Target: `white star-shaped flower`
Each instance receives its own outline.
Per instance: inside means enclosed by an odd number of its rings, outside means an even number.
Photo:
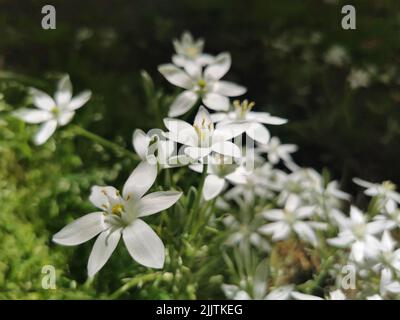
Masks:
[[[184,67],[187,63],[194,63],[200,66],[204,66],[209,64],[214,61],[214,57],[208,54],[203,53],[204,44],[204,40],[200,39],[194,40],[192,35],[188,32],[184,32],[182,35],[180,40],[176,39],[173,42],[176,53],[173,55],[172,60],[174,64],[180,67]]]
[[[53,236],[53,241],[62,245],[71,246],[83,243],[98,235],[88,261],[88,276],[93,277],[106,263],[115,249],[122,235],[125,244],[132,258],[139,263],[147,267],[156,268],[162,268],[165,260],[165,248],[160,238],[142,219],[142,218],[164,210],[176,203],[181,196],[181,192],[169,191],[156,192],[145,195],[155,181],[157,174],[157,168],[146,162],[141,162],[134,170],[126,182],[121,195],[113,186],[93,186],[90,200],[100,211],[90,213],[72,222]]]
[[[332,212],[332,218],[335,220],[339,227],[340,231],[336,238],[328,239],[327,241],[330,245],[342,248],[346,248],[351,247],[351,256],[355,261],[359,263],[363,262],[365,258],[376,258],[378,253],[378,247],[379,243],[375,236],[385,230],[387,226],[386,221],[379,221],[367,222],[366,217],[358,208],[352,206],[350,212],[350,216],[349,218],[337,210]]]
[[[210,115],[214,122],[218,123],[217,128],[228,128],[233,131],[235,136],[245,133],[252,139],[262,144],[267,144],[270,138],[270,134],[268,130],[264,125],[266,124],[279,125],[285,124],[288,120],[281,118],[272,116],[266,112],[257,112],[251,111],[255,104],[246,100],[240,103],[237,99],[233,103],[235,110],[228,112],[218,112]]]
[[[262,226],[259,230],[260,232],[267,235],[272,235],[272,240],[277,241],[287,239],[293,232],[299,236],[303,240],[310,243],[314,246],[318,246],[318,240],[314,230],[325,230],[327,226],[325,223],[311,221],[305,220],[315,215],[315,210],[314,206],[302,206],[299,197],[292,195],[287,200],[284,209],[274,209],[265,211],[261,214],[268,220],[275,221]]]
[[[80,93],[76,96],[72,98],[72,85],[69,76],[65,75],[58,83],[57,90],[54,95],[54,99],[44,92],[34,88],[29,89],[33,99],[33,103],[37,109],[22,108],[24,109],[15,110],[14,115],[26,123],[35,124],[42,124],[39,130],[34,137],[34,144],[39,145],[44,144],[53,134],[57,127],[64,126],[72,120],[76,110],[82,107],[91,97],[91,92],[87,90]]]
[[[184,145],[185,147],[184,151],[187,156],[194,160],[202,159],[207,156],[212,152],[218,153],[224,155],[238,158],[242,156],[238,146],[228,140],[232,138],[232,134],[229,130],[223,129],[214,129],[214,125],[207,110],[202,106],[201,106],[195,118],[193,126],[184,121],[170,118],[164,119],[164,122],[169,131],[165,133],[165,137],[171,140]]]
[[[183,70],[172,64],[166,64],[159,66],[158,70],[169,82],[186,90],[178,95],[170,107],[169,113],[169,117],[177,117],[185,113],[193,107],[200,97],[205,106],[213,110],[220,111],[228,111],[230,104],[229,97],[240,96],[246,92],[246,88],[231,82],[219,80],[228,72],[231,65],[231,58],[229,53],[222,53],[215,58],[214,62],[209,65],[203,70],[202,67],[194,63],[186,63]]]

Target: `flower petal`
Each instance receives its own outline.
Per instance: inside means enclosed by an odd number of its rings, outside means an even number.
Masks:
[[[148,152],[150,140],[150,137],[146,135],[146,133],[140,129],[136,129],[134,132],[132,139],[132,143],[134,148],[136,152],[142,160],[146,160],[146,159]]]
[[[130,196],[134,196],[137,198],[141,198],[150,188],[153,184],[157,176],[157,166],[149,164],[143,160],[133,171],[126,182],[123,188],[122,192],[123,198],[127,200]]]
[[[89,200],[93,205],[102,210],[106,210],[108,208],[109,204],[109,197],[117,199],[119,197],[119,193],[117,189],[111,186],[95,186],[97,185],[91,187],[91,193],[89,197]]]
[[[318,240],[314,231],[308,224],[304,222],[298,221],[293,226],[294,229],[301,239],[312,244],[314,247],[318,245]]]
[[[58,106],[65,106],[70,100],[72,96],[72,86],[69,75],[66,75],[59,80],[57,90],[55,94],[55,101]]]
[[[216,143],[211,146],[212,151],[216,152],[220,154],[237,158],[241,157],[241,152],[239,147],[235,144],[229,141],[225,141],[217,143]]]
[[[89,101],[92,95],[92,92],[88,90],[86,90],[73,97],[71,100],[68,104],[67,107],[67,109],[72,111],[80,108]]]
[[[136,219],[134,222],[123,230],[123,239],[128,250],[132,258],[139,263],[147,267],[156,268],[162,268],[165,260],[165,249],[161,240],[158,236],[145,222],[140,219]]]
[[[246,134],[251,138],[261,144],[267,144],[270,138],[270,134],[267,128],[262,125],[263,124],[256,123],[252,123],[248,129],[246,130]]]
[[[206,80],[218,80],[222,78],[228,71],[230,69],[231,63],[231,57],[229,53],[222,53],[217,56],[216,56],[214,61],[210,65],[205,68],[204,75]]]
[[[165,65],[160,65],[158,68],[159,71],[168,81],[176,86],[186,89],[188,89],[192,88],[193,84],[192,80],[187,73],[175,66],[171,64],[163,64]]]
[[[186,145],[193,146],[197,146],[198,142],[197,134],[193,126],[183,120],[167,118],[164,119],[164,123],[167,128],[170,132],[164,133],[165,137],[176,142]]]
[[[46,93],[40,90],[34,88],[30,88],[30,94],[32,95],[33,103],[35,106],[39,108],[44,110],[51,111],[56,105],[55,101]]]
[[[37,145],[41,145],[45,143],[51,136],[55,131],[57,127],[57,121],[55,120],[50,120],[42,124],[39,130],[34,137],[34,143]]]
[[[184,150],[185,154],[193,160],[195,160],[203,158],[212,152],[211,148],[205,147],[204,148],[200,147],[186,147]]]
[[[50,120],[53,116],[51,113],[45,110],[39,110],[23,108],[22,109],[16,110],[13,114],[14,116],[27,123],[34,124],[41,123]]]
[[[52,240],[56,243],[67,246],[71,246],[80,244],[85,242],[89,240],[104,230],[105,227],[104,222],[104,216],[102,212],[94,212],[81,217],[66,226],[53,236]]]
[[[173,205],[178,201],[182,194],[182,192],[168,191],[162,191],[158,192],[154,192],[143,197],[140,201],[140,209],[139,217],[147,216],[167,209]]]
[[[220,194],[223,189],[225,185],[225,182],[223,178],[219,178],[218,176],[214,175],[211,174],[206,177],[204,184],[203,192],[203,196],[206,201],[208,201],[216,197]]]
[[[193,107],[196,102],[198,98],[197,94],[191,91],[187,90],[184,91],[178,95],[171,105],[168,114],[169,117],[177,117],[184,114],[185,113]]]
[[[73,111],[62,111],[59,116],[58,119],[58,123],[60,126],[64,126],[70,122],[75,114],[75,112]]]
[[[215,93],[207,93],[202,99],[204,105],[213,110],[220,111],[226,111],[229,109],[230,103],[228,98],[219,94]]]
[[[109,229],[101,233],[96,240],[89,257],[88,264],[88,277],[93,277],[105,264],[109,259],[112,253],[113,253],[117,246],[121,236],[121,230],[116,230]]]
[[[224,96],[233,97],[243,95],[248,90],[244,87],[231,82],[225,81],[219,81],[214,84],[213,88],[213,92],[220,94]]]

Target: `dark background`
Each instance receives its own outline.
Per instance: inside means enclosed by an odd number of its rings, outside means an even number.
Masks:
[[[344,189],[354,191],[350,178],[356,176],[375,181],[391,180],[400,183],[400,81],[398,66],[400,59],[400,4],[399,0],[363,1],[296,0],[222,1],[209,0],[193,1],[143,1],[73,0],[66,1],[0,0],[0,68],[40,79],[44,89],[52,90],[53,80],[61,73],[69,73],[77,91],[86,88],[92,89],[96,95],[91,108],[82,108],[79,117],[94,131],[108,138],[122,137],[129,145],[132,132],[135,128],[149,129],[157,124],[145,101],[139,72],[144,68],[153,78],[157,87],[168,93],[177,93],[157,72],[157,65],[168,62],[173,52],[172,39],[180,36],[184,30],[189,30],[197,37],[204,37],[206,41],[205,50],[213,54],[228,50],[232,54],[233,65],[227,79],[243,84],[248,88],[247,98],[255,100],[258,108],[289,119],[290,124],[270,130],[284,141],[299,144],[300,150],[294,157],[301,166],[312,166],[319,170],[326,166],[335,178],[341,179]],[[346,79],[352,68],[373,68],[376,72],[367,88],[351,90]],[[341,45],[347,50],[351,62],[340,68],[324,63],[324,53],[333,45]],[[354,4],[357,10],[357,30],[342,30],[341,25],[341,7],[345,4]],[[41,26],[41,9],[44,4],[53,4],[57,11],[57,30],[43,30]],[[392,73],[390,81],[384,83],[378,78],[389,69]]]

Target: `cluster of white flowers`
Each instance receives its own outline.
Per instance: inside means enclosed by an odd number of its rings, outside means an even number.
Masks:
[[[225,245],[245,251],[243,259],[254,249],[263,255],[262,261],[244,278],[239,279],[235,284],[223,284],[222,289],[228,298],[239,299],[323,299],[295,283],[274,283],[269,274],[266,260],[276,245],[294,239],[321,258],[321,270],[340,280],[339,264],[324,264],[327,256],[342,265],[351,265],[356,267],[356,286],[353,291],[342,288],[338,282],[326,292],[326,299],[384,299],[396,297],[400,292],[400,253],[393,235],[400,230],[400,197],[392,183],[374,184],[358,179],[353,181],[366,189],[365,194],[373,198],[366,213],[351,205],[348,216],[345,209],[352,197],[339,189],[339,184],[314,170],[298,166],[290,155],[297,150],[297,145],[281,143],[278,137],[272,137],[267,126],[282,125],[288,121],[268,113],[253,111],[254,102],[228,99],[246,94],[246,88],[222,79],[231,67],[231,55],[225,52],[215,56],[203,53],[204,41],[195,39],[188,33],[184,33],[181,40],[174,40],[175,53],[172,58],[172,63],[159,66],[160,73],[172,84],[183,89],[172,103],[164,120],[165,130],[154,129],[146,133],[137,128],[133,135],[133,147],[141,161],[126,182],[121,193],[111,186],[93,186],[90,198],[97,211],[86,215],[70,224],[54,235],[53,241],[63,245],[78,245],[98,235],[88,261],[88,275],[93,276],[104,266],[119,242],[121,235],[130,254],[135,261],[147,267],[163,268],[166,250],[161,239],[141,218],[167,209],[176,203],[183,193],[179,191],[160,191],[144,195],[152,186],[161,170],[187,166],[195,172],[202,174],[199,189],[203,202],[214,201],[219,211],[226,212],[222,220],[227,235]],[[72,99],[70,78],[66,76],[59,83],[54,100],[43,92],[33,89],[33,103],[39,110],[18,110],[15,115],[29,123],[44,123],[34,140],[41,145],[49,138],[57,127],[68,123],[78,108],[88,101],[91,92],[86,91]],[[193,124],[176,118],[189,112],[193,108],[197,108]],[[215,223],[215,213],[207,223]],[[216,112],[210,114],[208,109]]]

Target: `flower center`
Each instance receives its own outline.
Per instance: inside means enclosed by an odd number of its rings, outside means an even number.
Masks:
[[[188,57],[193,59],[194,58],[198,55],[199,51],[197,47],[193,46],[191,46],[186,48],[186,54]]]
[[[362,239],[364,237],[366,230],[366,225],[364,224],[357,224],[352,227],[353,234],[359,239]]]
[[[58,115],[60,112],[59,108],[57,107],[59,106],[55,106],[51,109],[51,113],[55,116],[59,116]]]
[[[118,203],[113,206],[111,210],[112,214],[116,215],[120,217],[121,217],[121,216],[124,211],[124,206],[122,204]]]
[[[382,187],[383,187],[385,191],[395,191],[396,189],[395,183],[394,185],[391,181],[385,181],[382,183]]]
[[[202,147],[207,147],[211,144],[211,140],[214,127],[212,122],[206,124],[206,120],[207,119],[203,118],[200,124],[201,125],[195,124],[193,126],[195,129],[199,139],[200,145]]]
[[[237,118],[240,119],[245,119],[247,115],[248,112],[253,108],[255,104],[254,102],[249,102],[246,98],[244,101],[240,102],[239,100],[235,100],[233,103],[233,105],[235,109]]]

